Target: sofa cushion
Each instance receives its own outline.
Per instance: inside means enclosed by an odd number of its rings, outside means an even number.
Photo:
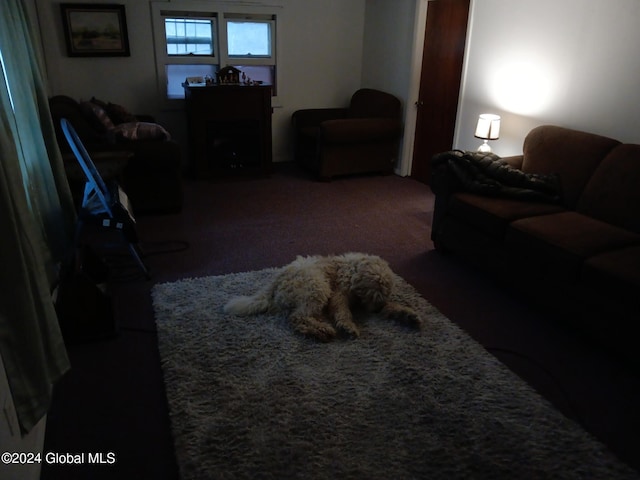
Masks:
[[[640,145],[624,144],[615,148],[599,165],[586,186],[577,206],[577,211],[635,232],[640,233]]]
[[[81,109],[87,120],[96,130],[102,133],[112,130],[115,126],[108,115],[105,109],[95,103],[88,101],[81,102]]]
[[[107,102],[104,101],[93,96],[90,101],[92,103],[97,105],[106,110],[107,104],[108,106]]]
[[[397,120],[388,118],[357,118],[353,119],[344,119],[328,120],[321,123],[320,127],[321,137],[324,142],[337,143],[383,142],[398,138],[401,131],[401,122]]]
[[[138,121],[138,118],[124,107],[120,105],[109,102],[105,109],[113,123],[117,125],[124,123],[129,123]]]
[[[449,212],[454,216],[466,222],[487,234],[501,240],[509,223],[517,219],[560,212],[565,209],[561,206],[548,203],[530,202],[512,199],[481,196],[476,194],[460,192],[452,195],[449,201]]]
[[[630,247],[603,253],[592,257],[586,260],[580,282],[588,295],[594,295],[600,297],[606,297],[610,302],[614,302],[612,309],[640,315],[640,268],[640,245]]]
[[[529,173],[542,173],[547,174],[556,173],[560,176],[565,204],[569,209],[574,209],[587,182],[603,158],[615,147],[621,143],[617,140],[584,132],[553,126],[541,126],[534,129],[526,136],[523,147],[524,156],[522,166],[522,170]]]
[[[103,109],[109,117],[113,124],[117,125],[123,123],[127,123],[139,121],[148,121],[139,119],[136,115],[132,114],[128,109],[120,105],[104,101],[93,96],[90,101]]]
[[[160,125],[153,123],[141,122],[122,123],[112,129],[112,130],[116,137],[121,140],[168,140],[171,138],[169,132]]]
[[[561,280],[575,282],[579,275],[584,261],[590,257],[607,251],[640,243],[640,234],[636,234],[593,218],[571,211],[519,219],[511,223],[507,230],[505,240],[509,256],[516,263],[522,262],[537,275],[557,277]]]

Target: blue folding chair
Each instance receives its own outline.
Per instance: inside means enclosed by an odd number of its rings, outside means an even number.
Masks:
[[[129,200],[126,194],[116,182],[111,182],[108,187],[104,181],[72,125],[67,119],[61,118],[61,125],[63,133],[82,169],[87,180],[85,184],[83,198],[79,215],[78,225],[76,231],[76,242],[78,244],[84,222],[95,224],[102,228],[120,231],[131,255],[137,264],[142,270],[148,280],[150,275],[147,267],[143,261],[137,244],[138,242],[135,221]]]

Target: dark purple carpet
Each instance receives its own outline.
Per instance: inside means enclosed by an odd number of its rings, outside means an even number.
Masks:
[[[429,239],[433,197],[429,187],[411,179],[394,176],[366,176],[338,179],[328,183],[317,182],[290,166],[280,165],[269,178],[185,182],[185,206],[182,214],[139,217],[137,225],[153,280],[146,281],[134,270],[116,271],[112,291],[120,335],[108,340],[79,343],[68,346],[73,368],[57,386],[48,422],[45,450],[62,453],[113,452],[117,461],[112,465],[43,466],[43,479],[175,479],[177,475],[149,291],[155,283],[195,277],[255,270],[286,264],[300,254],[327,254],[360,251],[384,257],[398,274],[417,289],[419,293],[566,413],[609,446],[622,460],[640,469],[640,378],[607,354],[565,327],[551,312],[542,312],[470,266],[434,251]]]

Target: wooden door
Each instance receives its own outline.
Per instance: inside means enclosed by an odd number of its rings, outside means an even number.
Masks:
[[[421,77],[417,110],[416,128],[411,176],[424,183],[429,183],[430,173],[430,160],[435,154],[452,149],[463,64],[470,0],[432,0],[428,4]]]

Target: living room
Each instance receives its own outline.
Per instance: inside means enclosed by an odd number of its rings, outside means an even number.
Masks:
[[[636,126],[640,112],[633,101],[640,63],[634,51],[640,36],[634,24],[640,8],[635,0],[617,0],[605,3],[588,0],[511,2],[507,0],[472,1],[454,147],[475,150],[479,141],[472,136],[478,114],[485,112],[498,113],[502,118],[501,138],[491,143],[495,152],[503,156],[520,153],[524,137],[534,126],[550,123],[607,135],[626,142],[639,142]],[[378,88],[395,94],[403,101],[405,125],[415,125],[414,104],[420,72],[421,32],[427,13],[427,0],[361,0],[348,2],[283,0],[279,2],[207,2],[277,8],[279,27],[279,93],[273,116],[274,161],[285,163],[292,158],[290,114],[301,108],[342,106],[359,87]],[[118,58],[73,58],[66,55],[58,1],[36,0],[32,3],[40,25],[50,94],[65,94],[77,99],[101,98],[127,106],[133,111],[152,114],[185,146],[187,135],[183,107],[166,109],[158,92],[149,2],[125,1],[131,56]],[[482,277],[460,280],[462,269],[455,266],[442,276],[449,289],[482,286]],[[418,258],[415,266],[404,265],[405,276],[427,288],[437,277],[419,280],[419,266],[437,267],[441,260]],[[396,172],[404,176],[411,170],[412,131],[407,128]],[[489,298],[507,303],[507,311],[522,315],[526,308],[508,296],[488,288],[487,298],[481,302],[488,309]],[[234,268],[257,268],[259,251],[246,256],[241,252],[230,252]],[[162,231],[162,219],[141,219],[141,225],[147,233]],[[406,200],[432,199],[420,186],[401,186],[416,195]],[[200,186],[189,202],[208,201],[205,188]],[[425,250],[430,249],[427,231],[416,228],[415,235],[425,239]],[[414,212],[428,228],[429,214],[416,208]],[[189,264],[189,274],[206,271],[206,266]],[[270,265],[285,259],[284,253],[264,262]],[[50,473],[70,478],[69,469]],[[290,245],[296,245],[295,230],[290,232]],[[167,276],[176,275],[175,266],[164,271]],[[257,243],[268,253],[266,238]],[[156,260],[159,272],[168,260]],[[392,245],[385,245],[379,251],[393,252]],[[140,292],[139,287],[132,287],[129,296]],[[118,446],[102,444],[106,452]],[[160,450],[149,449],[147,459]],[[444,288],[436,289],[435,296],[443,295]],[[344,248],[358,245],[345,240]],[[409,261],[398,255],[397,264]],[[338,248],[339,236],[330,244]],[[189,217],[176,223],[187,223],[194,218]],[[406,240],[412,236],[406,232],[400,237]],[[453,302],[440,299],[445,307]],[[90,444],[102,445],[95,437]],[[149,309],[145,303],[134,308]],[[120,410],[106,415],[123,415]],[[81,438],[66,445],[77,445]],[[366,195],[357,198],[372,200]],[[128,408],[125,402],[117,407]]]
[[[633,23],[638,6],[633,0],[619,0],[607,3],[573,0],[559,4],[547,0],[518,2],[517,6],[507,0],[471,2],[464,68],[454,144],[460,148],[477,148],[473,133],[479,113],[491,112],[502,116],[501,137],[492,143],[495,152],[503,156],[520,153],[524,136],[536,125],[551,123],[610,136],[624,142],[637,141],[637,108],[627,100],[634,97],[640,63],[633,49],[639,35]],[[279,2],[244,2],[250,5],[273,5],[281,20],[278,24],[278,99],[274,101],[273,126],[273,161],[292,160],[290,121],[292,112],[304,108],[344,106],[354,91],[361,87],[376,88],[396,95],[403,102],[406,129],[398,172],[410,173],[415,103],[418,92],[427,1],[403,0],[349,1],[328,0],[320,2],[290,0]],[[80,58],[67,56],[58,1],[36,0],[36,4],[51,94],[66,94],[78,100],[95,97],[125,106],[132,112],[152,114],[183,144],[187,134],[183,105],[166,110],[157,83],[150,4],[136,1],[124,2],[129,30],[130,57]],[[243,2],[209,2],[237,6]]]

